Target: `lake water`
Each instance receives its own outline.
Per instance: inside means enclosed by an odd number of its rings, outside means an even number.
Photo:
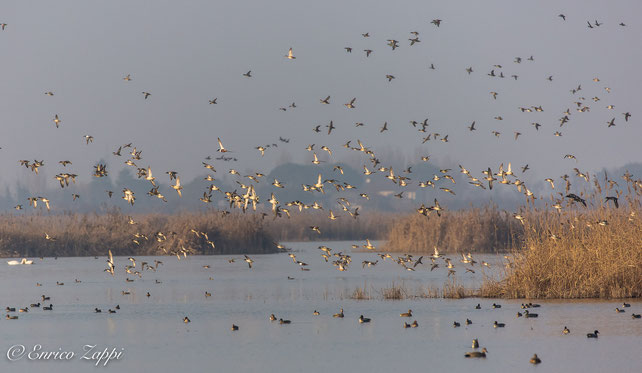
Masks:
[[[327,247],[352,254],[353,262],[348,271],[340,272],[320,257],[319,243],[287,243],[299,260],[309,263],[310,271],[301,271],[287,254],[253,255],[254,268],[250,270],[240,256],[192,256],[179,261],[176,257],[137,257],[137,269],[142,261],[163,260],[156,272],[144,271],[142,278],[127,283],[123,267],[131,262],[123,257],[115,257],[117,272],[114,277],[104,272],[106,257],[38,259],[30,266],[0,265],[0,306],[21,308],[40,301],[43,294],[51,297],[52,311],[35,308],[26,313],[11,313],[19,316],[18,320],[1,319],[0,372],[30,372],[45,370],[49,372],[130,371],[185,372],[199,371],[222,372],[389,372],[397,370],[412,371],[539,372],[642,372],[642,320],[631,319],[631,313],[642,313],[642,302],[631,299],[625,313],[615,313],[623,301],[541,301],[537,319],[516,318],[522,300],[416,298],[403,300],[382,300],[380,290],[393,284],[401,285],[413,293],[432,287],[440,287],[448,280],[446,268],[430,271],[430,259],[410,273],[388,259],[384,262],[372,252],[350,252],[350,242],[326,242]],[[96,366],[96,361],[82,359],[84,345],[96,346],[92,351],[120,351],[120,359]],[[471,286],[481,283],[482,275],[477,264],[475,274],[465,272],[457,257],[452,255],[458,282]],[[71,360],[31,360],[28,354],[38,344],[43,351],[74,352]],[[474,337],[489,351],[486,359],[466,359],[463,354],[469,351]],[[497,275],[502,256],[476,255],[476,260],[492,263],[488,275]],[[350,297],[357,286],[365,288],[374,299],[355,300]],[[293,323],[284,326],[267,319],[272,313]],[[534,352],[544,361],[536,367],[528,363]],[[373,268],[362,268],[361,261],[380,259]],[[403,321],[420,323],[418,328],[403,329]],[[585,333],[600,330],[599,339],[587,339]],[[409,320],[398,315],[412,308],[413,316]],[[360,314],[373,320],[368,324],[358,324]],[[491,327],[495,320],[507,324],[502,330]],[[345,319],[331,317],[344,307]],[[502,304],[502,309],[490,308],[493,301]],[[572,331],[569,335],[561,335],[565,325]],[[241,327],[237,332],[229,330],[233,323]],[[108,314],[117,304],[121,308],[114,314]],[[462,326],[454,329],[452,321],[459,321]],[[187,324],[182,321],[185,315],[192,321]],[[468,317],[473,323],[467,326],[463,323]],[[227,261],[230,257],[238,258],[234,264]],[[92,312],[97,306],[103,313]],[[473,308],[481,302],[482,310]],[[27,351],[20,355],[20,345]]]

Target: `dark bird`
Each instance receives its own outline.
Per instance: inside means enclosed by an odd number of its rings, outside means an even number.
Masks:
[[[329,125],[326,125],[326,126],[328,129],[328,135],[330,135],[332,131],[332,130],[336,128],[337,127],[333,126],[333,121],[330,121]]]
[[[616,208],[619,208],[618,197],[611,196],[607,196],[605,199],[605,202],[608,202],[609,200],[613,201],[614,204]]]
[[[576,202],[582,203],[586,208],[587,206],[586,201],[580,197],[572,193],[566,195],[566,198],[569,198]]]
[[[469,131],[473,131],[476,130],[475,125],[476,121],[473,121],[470,126],[468,126]]]
[[[587,333],[587,338],[598,338],[599,331],[597,330],[596,330],[592,333]]]
[[[632,115],[628,112],[624,113],[623,114],[625,118],[625,121],[628,122],[628,120],[631,116]]]

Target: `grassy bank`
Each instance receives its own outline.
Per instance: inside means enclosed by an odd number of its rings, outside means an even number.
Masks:
[[[409,253],[432,253],[435,246],[444,252],[505,252],[511,249],[520,238],[523,232],[522,225],[509,214],[501,211],[493,206],[458,211],[447,211],[440,217],[435,214],[425,216],[415,213],[399,219],[391,226],[385,248],[389,251],[399,251]]]
[[[28,215],[24,216],[4,215],[0,216],[0,255],[6,257],[78,256],[105,255],[109,249],[116,255],[173,255],[184,251],[189,254],[211,254],[270,253],[278,250],[273,243],[274,238],[269,231],[264,228],[262,220],[256,215],[231,214],[223,217],[218,211],[172,215],[152,214],[133,216],[133,225],[128,217],[115,211],[103,214]]]

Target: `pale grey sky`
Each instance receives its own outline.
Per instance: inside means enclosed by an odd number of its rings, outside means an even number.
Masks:
[[[514,167],[528,163],[535,180],[571,173],[571,169],[596,170],[642,159],[640,118],[642,50],[639,46],[641,4],[636,1],[491,1],[393,2],[332,0],[312,2],[294,1],[31,1],[5,0],[0,5],[0,23],[8,24],[0,34],[1,67],[0,72],[0,167],[3,185],[13,185],[17,180],[40,187],[57,185],[52,176],[64,170],[56,163],[64,158],[72,161],[71,171],[87,182],[98,159],[106,159],[114,176],[126,159],[110,155],[120,145],[131,142],[144,153],[139,166],[150,165],[158,176],[175,169],[185,181],[203,173],[201,162],[206,155],[216,156],[218,136],[240,161],[233,163],[213,162],[221,174],[231,168],[267,172],[285,159],[309,163],[313,155],[303,149],[309,144],[326,145],[336,151],[330,162],[349,159],[353,153],[341,147],[346,141],[360,139],[376,152],[397,150],[409,156],[430,154],[435,165],[463,165],[479,176],[481,170],[511,161]],[[432,140],[422,145],[421,134],[408,121],[429,118],[428,131],[448,135],[449,143]],[[40,180],[18,165],[19,159],[46,160]],[[316,124],[324,126],[332,119],[337,129],[330,135],[311,131]],[[502,64],[506,79],[487,77],[494,64]],[[262,159],[254,147],[278,142],[279,149],[269,149]],[[589,112],[578,114],[573,103],[583,96]],[[558,120],[567,108],[571,109],[570,122],[560,129]],[[543,113],[522,113],[518,107],[543,106]],[[421,42],[409,47],[410,31],[418,31]],[[385,40],[398,39],[401,46],[393,52]],[[94,135],[95,143],[86,145],[82,135]],[[342,105],[356,96],[355,110]],[[331,95],[331,105],[320,105],[319,99]],[[580,161],[562,160],[564,154],[574,154]],[[52,120],[58,113],[62,125],[57,130]],[[292,46],[296,60],[283,58]],[[629,111],[634,116],[625,124],[622,113]],[[604,24],[589,30],[587,20]],[[617,126],[608,129],[606,123],[614,116]],[[437,17],[443,21],[439,28],[429,22]],[[470,132],[466,128],[474,120],[478,131]],[[291,139],[290,144],[279,143],[279,135]],[[582,90],[573,96],[569,91],[581,84]],[[378,133],[385,120],[390,131]],[[298,108],[280,111],[294,101]],[[391,83],[385,79],[386,73],[397,77]],[[121,79],[129,73],[133,79],[130,83]],[[365,127],[355,128],[354,122],[365,122]],[[530,122],[543,124],[537,132]],[[475,71],[469,75],[464,70],[471,65]],[[368,59],[363,49],[374,50]],[[253,78],[241,76],[251,69]],[[523,135],[515,142],[514,130]],[[142,91],[153,94],[145,101]],[[490,132],[494,130],[501,132],[499,139]],[[207,103],[216,96],[218,105]],[[495,101],[489,92],[499,92]],[[552,136],[558,129],[564,136]],[[342,48],[353,47],[352,54]]]

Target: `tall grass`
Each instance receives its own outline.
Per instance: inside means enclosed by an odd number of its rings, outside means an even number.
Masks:
[[[509,250],[521,236],[523,232],[522,226],[510,214],[500,211],[494,206],[487,206],[483,208],[474,208],[458,211],[447,211],[440,217],[435,214],[424,216],[416,213],[401,218],[391,227],[385,247],[390,251],[401,251],[409,253],[423,253],[432,252],[435,246],[442,252],[504,252]]]
[[[285,218],[273,219],[269,217],[265,218],[264,226],[276,237],[281,241],[304,241],[327,240],[363,240],[367,238],[374,240],[386,239],[392,226],[399,220],[401,215],[392,213],[374,212],[363,213],[355,219],[346,214],[342,214],[335,220],[329,220],[329,212],[319,211],[312,212],[293,210],[290,219]],[[311,230],[311,226],[318,226],[321,234]]]
[[[265,229],[259,216],[255,215],[231,214],[224,216],[217,211],[205,213],[187,213],[175,215],[149,214],[132,216],[135,224],[129,224],[129,218],[116,210],[103,214],[27,215],[23,216],[7,215],[0,215],[0,256],[20,257],[105,255],[109,249],[116,255],[172,255],[184,251],[190,254],[268,253],[277,251],[273,236]],[[52,240],[45,239],[45,234],[51,236]],[[164,236],[157,235],[160,231]]]
[[[419,287],[413,290],[408,288],[404,282],[400,284],[394,282],[389,286],[377,290],[373,289],[367,289],[367,286],[361,287],[356,287],[351,293],[350,299],[361,300],[369,300],[373,299],[386,300],[400,300],[424,298],[439,298],[458,299],[479,296],[479,291],[474,289],[466,288],[455,279],[452,279],[445,282],[441,288],[436,286],[428,287]]]
[[[531,209],[523,213],[524,218],[524,235],[520,245],[515,246],[503,280],[487,280],[481,290],[482,295],[518,298],[617,298],[642,296],[642,212],[639,200],[641,183],[630,181],[627,189],[629,193],[620,199],[619,208],[615,208],[612,203],[606,204],[601,186],[596,183],[596,187],[586,199],[587,208],[577,203],[565,203],[561,211]]]

